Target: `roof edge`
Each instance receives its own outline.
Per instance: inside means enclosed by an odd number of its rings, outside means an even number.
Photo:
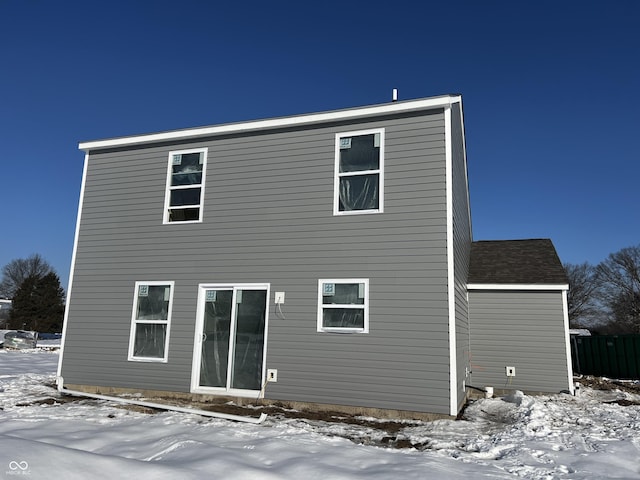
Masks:
[[[507,284],[491,283],[484,284],[480,283],[471,283],[466,285],[468,290],[534,290],[538,291],[545,290],[569,290],[569,285],[565,283],[563,284],[515,284],[511,283]]]
[[[94,149],[109,148],[183,139],[194,139],[200,137],[224,134],[245,132],[265,129],[297,126],[328,121],[341,120],[385,114],[401,113],[425,109],[444,107],[463,101],[460,94],[454,95],[450,94],[440,96],[382,104],[338,110],[257,120],[183,129],[154,133],[83,142],[79,143],[78,148],[87,152]]]

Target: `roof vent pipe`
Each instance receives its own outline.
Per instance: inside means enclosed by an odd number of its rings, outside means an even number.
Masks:
[[[392,91],[392,102],[396,102],[398,99],[398,89],[394,88]]]

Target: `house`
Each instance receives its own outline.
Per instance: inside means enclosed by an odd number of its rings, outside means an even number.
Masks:
[[[462,103],[460,95],[444,96],[309,114],[85,142],[78,146],[86,153],[59,370],[59,387],[102,394],[139,393],[205,399],[265,399],[298,407],[327,408],[354,412],[413,416],[455,416],[465,403],[468,385],[477,385],[472,343],[481,338],[474,328],[474,307],[497,290],[468,289],[472,242]],[[523,363],[536,360],[515,354],[499,359],[515,369],[519,388],[528,389]],[[566,308],[549,313],[558,334],[557,351],[563,355],[566,330]],[[569,360],[557,366],[569,381],[530,384],[537,391],[571,389]],[[525,277],[522,289],[514,290],[511,280],[503,288],[506,297],[531,294],[531,302],[546,301]],[[544,334],[546,325],[528,325],[531,335]],[[505,382],[492,371],[482,382]],[[545,261],[559,263],[556,256]]]

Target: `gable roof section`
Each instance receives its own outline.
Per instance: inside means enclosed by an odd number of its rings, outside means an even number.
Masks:
[[[475,286],[498,285],[542,287],[547,285],[566,287],[568,283],[566,274],[551,240],[547,239],[529,239],[525,240],[477,241],[472,243],[468,281],[470,290]]]
[[[307,125],[324,122],[360,119],[379,115],[394,114],[449,107],[454,103],[461,102],[461,96],[453,94],[368,106],[275,118],[191,128],[154,133],[83,142],[79,143],[79,149],[88,152],[92,150],[146,144],[157,142],[188,139],[193,140],[204,137],[216,135],[256,131],[274,128],[283,128]]]

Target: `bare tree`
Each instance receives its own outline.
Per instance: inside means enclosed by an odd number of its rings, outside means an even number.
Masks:
[[[39,254],[34,254],[25,259],[17,259],[13,260],[2,268],[2,280],[0,283],[0,297],[5,298],[12,299],[17,291],[25,280],[30,277],[34,277],[41,278],[54,271],[50,264],[43,259]]]
[[[597,293],[599,285],[596,275],[596,268],[589,263],[575,264],[566,263],[563,265],[569,281],[568,302],[568,315],[570,324],[572,328],[576,328],[590,326],[601,320],[602,314],[602,310],[597,301]]]
[[[597,267],[597,276],[601,287],[599,295],[604,305],[608,308],[612,321],[621,333],[640,333],[640,245],[633,247],[628,247],[612,254]]]

